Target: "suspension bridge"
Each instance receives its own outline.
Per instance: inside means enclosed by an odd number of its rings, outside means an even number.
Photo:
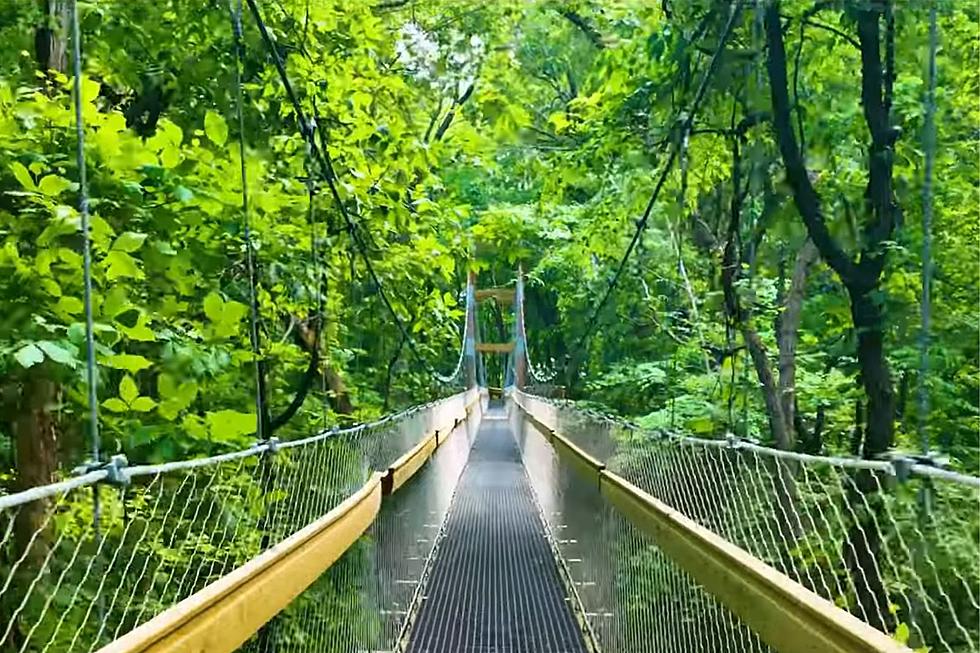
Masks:
[[[57,482],[0,496],[0,650],[46,653],[73,651],[109,653],[189,652],[624,653],[667,652],[898,653],[902,651],[969,653],[980,646],[980,583],[963,542],[976,542],[976,524],[968,519],[980,501],[980,478],[948,470],[934,460],[899,454],[870,459],[801,454],[734,437],[708,439],[646,429],[562,399],[556,371],[535,365],[528,345],[523,272],[503,288],[477,288],[477,275],[469,275],[457,363],[447,376],[426,369],[445,391],[439,399],[363,424],[281,441],[266,432],[253,244],[250,239],[241,70],[236,70],[245,248],[251,307],[251,342],[256,368],[256,440],[253,446],[219,455],[147,465],[104,454],[98,436],[95,354],[78,21],[73,12],[73,54],[85,280],[86,337],[92,461]],[[414,342],[384,292],[355,221],[340,198],[325,138],[299,102],[255,0],[247,2],[294,110],[307,150],[308,173],[326,183],[371,279],[410,349]],[[485,300],[513,308],[513,332],[508,342],[483,341],[475,315]],[[501,361],[503,388],[488,387],[487,357]],[[242,3],[232,13],[239,66],[242,58]],[[715,62],[713,57],[684,126],[689,131]],[[590,329],[615,283],[615,278],[590,320]]]
[[[677,651],[894,652],[911,650],[973,651],[979,638],[975,578],[936,575],[936,562],[957,555],[942,535],[969,527],[947,519],[959,504],[977,503],[980,480],[907,459],[867,460],[797,454],[736,439],[716,440],[657,433],[576,407],[574,403],[532,394],[539,374],[528,353],[523,311],[523,279],[518,275],[515,288],[479,291],[469,282],[459,364],[449,377],[460,392],[368,424],[320,432],[300,440],[259,442],[251,448],[218,456],[154,465],[129,465],[120,457],[54,484],[0,497],[0,548],[18,540],[20,553],[0,585],[0,599],[13,606],[0,641],[15,642],[18,651],[323,651],[494,652]],[[513,302],[515,325],[510,343],[481,343],[474,316],[480,300]],[[507,356],[504,397],[490,400],[480,354]],[[94,491],[100,499],[100,520],[85,519]],[[933,506],[925,512],[915,497],[928,490]],[[40,524],[32,533],[21,532],[21,523]]]

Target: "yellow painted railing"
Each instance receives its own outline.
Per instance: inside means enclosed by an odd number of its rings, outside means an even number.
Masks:
[[[478,393],[476,398],[465,406],[464,415],[430,433],[383,472],[377,472],[355,493],[325,515],[230,573],[101,649],[98,653],[230,653],[239,647],[308,587],[351,547],[371,525],[378,515],[383,499],[395,492],[420,471],[439,446],[456,432],[483,398]]]
[[[591,456],[564,436],[549,427],[519,403],[514,401],[529,423],[546,437],[560,457],[586,479],[597,484],[601,495],[632,525],[647,534],[666,555],[743,622],[773,649],[782,653],[912,653],[908,648],[803,586],[607,469],[603,463]]]

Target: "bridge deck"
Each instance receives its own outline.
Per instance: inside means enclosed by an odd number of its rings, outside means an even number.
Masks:
[[[584,653],[586,648],[557,569],[511,429],[502,409],[493,409],[485,416],[450,509],[445,533],[437,551],[431,575],[410,640],[409,653]]]

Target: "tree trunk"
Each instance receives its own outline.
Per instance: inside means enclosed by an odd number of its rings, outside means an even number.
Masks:
[[[53,482],[58,462],[57,448],[58,444],[56,425],[49,408],[57,401],[58,385],[46,376],[46,366],[39,365],[27,371],[20,388],[10,425],[14,440],[16,474],[12,486],[14,493]],[[0,623],[8,623],[24,598],[24,594],[49,552],[51,543],[51,524],[47,519],[51,506],[50,500],[36,500],[23,505],[8,516],[14,520],[13,547],[7,562],[24,558],[15,577],[12,591],[0,599]],[[16,624],[6,639],[0,642],[0,650],[20,650],[23,634]],[[10,523],[0,519],[3,529]]]
[[[761,385],[772,437],[778,448],[788,450],[793,449],[793,436],[792,423],[785,419],[779,392],[765,346],[751,322],[751,309],[743,306],[736,286],[742,264],[741,256],[737,241],[740,228],[741,208],[741,168],[739,141],[740,135],[732,138],[732,196],[721,273],[726,312],[729,318],[741,332]]]
[[[386,378],[383,396],[383,411],[387,412],[389,407],[392,382],[394,369],[401,355],[401,353],[406,342],[404,335],[400,339],[395,351],[388,363],[386,373]]]
[[[795,391],[796,356],[800,324],[806,288],[806,281],[811,267],[818,257],[818,252],[812,241],[808,238],[797,254],[793,273],[780,316],[778,336],[779,358],[779,392],[784,420],[790,429],[795,423],[796,402]]]
[[[37,366],[28,371],[21,388],[18,411],[12,425],[15,441],[16,467],[15,491],[22,491],[53,482],[57,466],[57,434],[55,421],[50,411],[51,406],[57,401],[57,384],[45,375],[44,366]],[[27,562],[40,562],[47,553],[47,543],[43,533],[34,539],[34,534],[42,530],[49,506],[47,501],[41,500],[24,504],[17,514],[15,526],[15,547],[20,554],[28,553]]]
[[[68,30],[70,19],[70,8],[67,0],[40,0],[40,6],[44,15],[44,21],[35,29],[35,53],[39,68],[43,71],[52,70],[63,73],[67,72],[68,66],[67,50],[68,46]]]
[[[325,372],[331,406],[336,413],[343,415],[352,415],[354,410],[345,382],[338,372],[331,365],[325,365]]]
[[[847,287],[857,342],[857,356],[868,405],[864,431],[856,419],[854,446],[865,457],[874,457],[888,450],[892,443],[894,424],[894,397],[884,349],[883,313],[876,297],[885,263],[885,242],[890,238],[901,215],[892,190],[892,147],[896,133],[891,129],[889,116],[894,78],[893,21],[886,21],[886,57],[882,63],[880,18],[891,15],[891,2],[864,3],[855,13],[861,54],[861,101],[871,141],[868,166],[869,180],[866,196],[868,216],[863,232],[863,246],[856,263],[833,236],[824,218],[823,207],[807,170],[791,122],[784,37],[778,0],[767,5],[765,19],[774,130],[794,199],[809,234],[823,258]],[[860,614],[880,630],[889,631],[894,623],[878,562],[882,541],[875,522],[883,504],[879,484],[871,472],[863,471],[848,479],[846,495],[855,516],[846,537],[842,555],[855,587]]]
[[[894,396],[889,369],[884,351],[883,315],[880,306],[869,291],[855,290],[849,287],[852,317],[857,335],[857,356],[861,372],[861,380],[867,399],[866,428],[860,454],[866,458],[872,458],[888,451],[892,445],[894,426]]]

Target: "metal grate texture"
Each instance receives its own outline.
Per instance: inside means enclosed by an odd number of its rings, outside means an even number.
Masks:
[[[585,653],[586,647],[561,580],[516,443],[503,412],[494,409],[484,419],[452,505],[408,649],[409,653]]]

